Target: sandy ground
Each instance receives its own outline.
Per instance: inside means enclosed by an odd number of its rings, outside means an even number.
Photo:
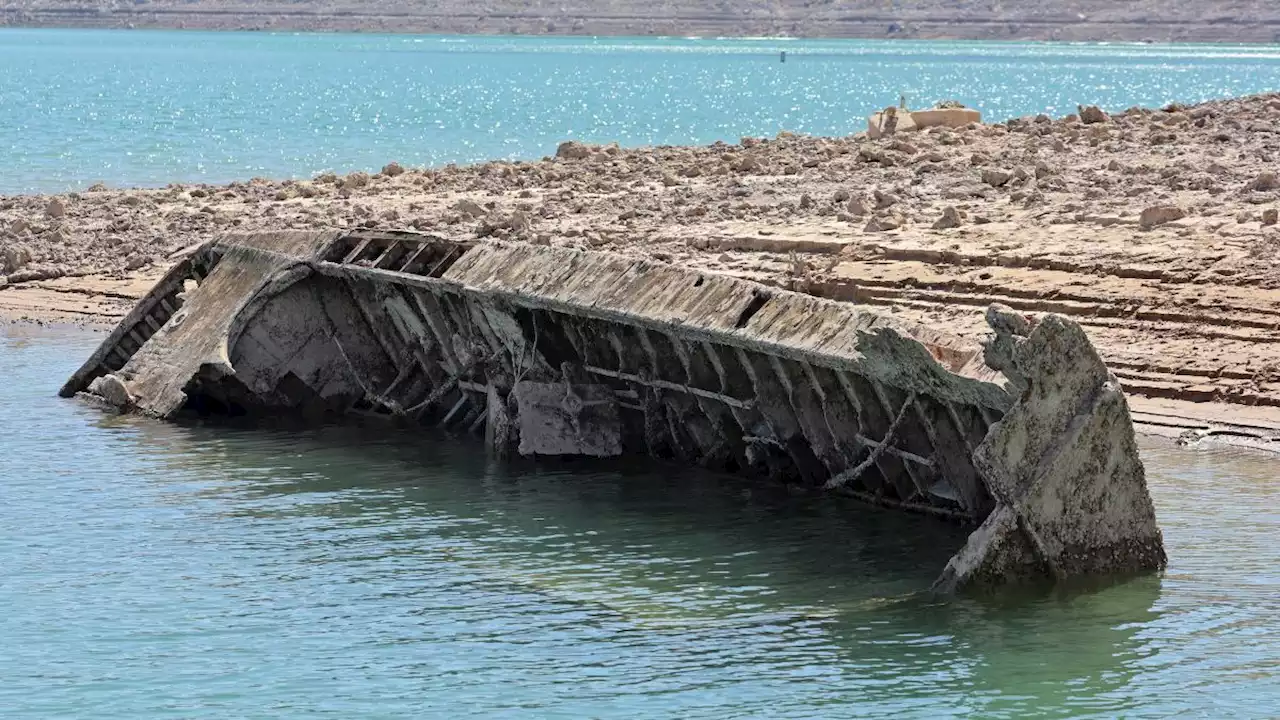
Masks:
[[[1274,172],[1280,140],[1280,94],[1190,106],[1134,110],[1108,117],[1026,118],[1001,124],[903,134],[885,139],[782,136],[702,147],[627,149],[566,144],[556,156],[536,162],[497,162],[467,167],[409,170],[392,163],[379,174],[324,175],[307,181],[254,180],[222,186],[174,186],[150,190],[96,188],[70,195],[0,197],[0,311],[0,318],[97,324],[123,314],[176,252],[224,231],[332,227],[415,228],[456,239],[500,238],[648,256],[867,305],[971,337],[985,333],[981,310],[994,301],[1032,312],[1060,312],[1081,322],[1130,393],[1162,400],[1280,407],[1280,180]]]
[[[1098,41],[1275,42],[1280,39],[1280,7],[1271,0],[1124,0],[1055,0],[1001,0],[997,2],[959,2],[955,0],[913,0],[904,3],[881,0],[669,0],[659,3],[620,0],[437,0],[427,3],[410,0],[139,0],[124,2],[96,0],[0,0],[0,26],[212,29],[217,30],[289,30],[550,35],[758,36]]]

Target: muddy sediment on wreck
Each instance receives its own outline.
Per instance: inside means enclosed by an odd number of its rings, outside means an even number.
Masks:
[[[995,301],[1027,313],[1055,312],[1080,322],[1127,392],[1162,398],[1268,406],[1280,404],[1280,373],[1273,350],[1280,337],[1280,273],[1272,267],[1280,248],[1280,183],[1273,169],[1278,146],[1270,131],[1280,116],[1280,94],[1184,106],[1132,110],[1086,108],[1065,118],[1031,117],[1000,123],[866,137],[815,138],[789,134],[702,147],[623,148],[570,142],[545,160],[424,169],[388,165],[375,173],[324,174],[308,179],[119,190],[96,186],[73,194],[0,198],[0,307],[7,318],[119,319],[181,250],[225,232],[298,229],[420,229],[451,240],[506,240],[642,256],[880,308],[906,321],[921,322],[976,339],[989,333],[980,311]]]
[[[1032,319],[996,304],[985,315],[994,336],[985,346],[855,305],[671,264],[611,253],[506,242],[460,243],[421,233],[364,230],[229,234],[200,246],[177,263],[112,331],[59,392],[101,406],[167,420],[184,414],[378,420],[411,429],[429,426],[484,437],[496,456],[644,456],[785,483],[799,490],[847,492],[876,505],[945,517],[977,528],[934,585],[942,593],[1159,570],[1166,559],[1124,395],[1078,324],[1057,314]]]

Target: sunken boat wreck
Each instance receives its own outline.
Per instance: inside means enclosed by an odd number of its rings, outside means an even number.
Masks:
[[[845,303],[648,260],[600,252],[503,242],[461,243],[409,232],[289,232],[222,236],[188,252],[131,311],[62,389],[60,394],[165,419],[187,412],[269,415],[288,413],[320,421],[357,413],[483,435],[495,454],[608,456],[638,454],[854,496],[890,509],[946,516],[975,528],[933,586],[942,593],[1160,569],[1167,560],[1122,390],[1077,324],[1054,314],[1034,319],[995,305],[986,312],[993,336],[981,345]]]

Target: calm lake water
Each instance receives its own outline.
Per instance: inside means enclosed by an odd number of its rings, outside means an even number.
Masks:
[[[113,185],[161,185],[177,181],[226,181],[254,176],[308,176],[322,170],[378,169],[388,161],[428,165],[499,158],[539,158],[568,137],[631,145],[706,143],[786,130],[837,135],[863,130],[867,114],[906,96],[915,107],[955,98],[996,119],[1035,113],[1067,114],[1083,101],[1113,108],[1183,102],[1280,89],[1280,47],[1099,45],[927,42],[542,38],[37,30],[0,29],[0,193],[47,192],[82,188],[101,180]]]
[[[934,601],[922,594],[964,533],[930,519],[878,511],[830,497],[803,497],[747,486],[731,478],[660,466],[503,467],[490,463],[475,442],[339,428],[302,432],[176,426],[105,415],[53,394],[100,336],[10,330],[0,342],[0,666],[0,715],[7,718],[313,717],[816,718],[859,717],[1274,717],[1280,695],[1280,491],[1273,458],[1145,445],[1150,485],[1168,544],[1169,571],[1092,593],[1000,604]]]

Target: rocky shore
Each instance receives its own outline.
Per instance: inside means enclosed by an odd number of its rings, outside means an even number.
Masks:
[[[702,147],[623,148],[565,143],[545,160],[424,169],[390,163],[378,173],[328,174],[305,180],[252,180],[219,186],[177,185],[156,189],[112,189],[98,185],[76,194],[0,197],[0,314],[6,318],[94,322],[118,317],[180,250],[225,231],[339,227],[413,228],[455,239],[502,239],[641,255],[884,308],[885,312],[976,337],[985,331],[981,309],[996,301],[1026,312],[1059,312],[1081,321],[1128,391],[1159,398],[1280,406],[1280,181],[1274,167],[1280,148],[1280,94],[1203,104],[1107,113],[1092,106],[1066,118],[1031,117],[995,124],[867,137],[816,138],[789,134]]]

